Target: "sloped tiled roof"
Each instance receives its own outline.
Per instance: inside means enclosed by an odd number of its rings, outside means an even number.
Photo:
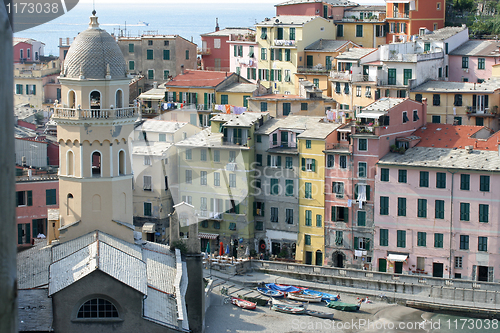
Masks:
[[[463,149],[467,146],[473,146],[475,149],[497,151],[497,140],[500,140],[500,132],[493,133],[491,129],[481,126],[458,125],[429,123],[417,130],[411,135],[420,137],[420,142],[415,146],[420,147],[449,148],[458,148]]]
[[[422,40],[443,40],[447,39],[464,30],[468,28],[465,26],[461,26],[459,27],[446,27],[439,29],[433,31],[428,34],[422,36],[417,37]]]
[[[373,52],[377,51],[377,49],[371,48],[364,48],[354,47],[356,48],[352,48],[348,51],[342,53],[336,57],[336,59],[341,60],[358,60]]]
[[[267,135],[273,132],[278,128],[285,129],[289,129],[304,130],[309,127],[311,128],[320,123],[320,121],[325,117],[311,116],[300,116],[290,115],[285,118],[274,118],[269,120],[262,125],[256,132],[256,134],[262,134]]]
[[[491,93],[500,88],[500,80],[490,79],[482,83],[464,82],[438,81],[434,80],[430,80],[416,87],[411,90],[413,92],[434,92],[451,93],[455,92],[466,93]]]
[[[339,50],[340,48],[349,43],[349,41],[334,40],[326,39],[319,39],[305,48],[305,50],[321,51],[328,52],[334,52]]]
[[[229,72],[215,71],[193,70],[185,70],[183,74],[179,74],[170,81],[165,84],[166,88],[173,87],[212,87],[214,88],[221,83],[234,73]]]
[[[48,297],[47,289],[31,289],[29,290],[19,290],[18,295],[18,312],[19,332],[48,332],[53,330],[53,318],[52,299]]]
[[[451,52],[450,51],[449,55],[472,56],[482,56],[480,57],[492,56],[496,57],[500,56],[499,49],[500,45],[500,41],[492,40],[469,40]]]
[[[155,132],[164,133],[174,133],[179,130],[187,124],[187,122],[183,122],[169,121],[161,120],[149,119],[145,121],[135,129],[138,131]]]
[[[368,105],[362,109],[363,112],[368,111],[386,111],[403,102],[406,99],[398,98],[382,98]]]
[[[203,34],[200,36],[228,36],[234,34],[242,34],[242,35],[250,33],[255,33],[255,30],[250,28],[238,27],[227,27],[227,28],[216,31],[209,33]]]
[[[325,20],[321,17],[317,16],[308,16],[288,15],[284,15],[280,16],[277,16],[272,18],[268,20],[267,19],[261,22],[256,24],[258,26],[270,26],[278,24],[283,25],[302,25],[311,21],[315,19],[321,19]]]

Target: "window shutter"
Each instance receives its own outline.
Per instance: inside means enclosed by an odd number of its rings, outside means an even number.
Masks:
[[[316,160],[314,159],[312,159],[312,171],[315,172],[316,170],[315,166],[316,162],[315,164]]]
[[[265,207],[263,201],[261,204],[261,216],[264,216],[265,214]]]
[[[199,122],[201,128],[203,125],[203,115],[201,114],[199,114]]]
[[[366,200],[369,201],[370,201],[370,185],[366,185]]]
[[[354,237],[354,242],[353,246],[355,250],[357,250],[359,246],[359,241],[358,237]]]
[[[354,195],[353,200],[357,200],[358,194],[358,184],[355,184],[354,191]]]
[[[344,222],[347,223],[349,222],[348,216],[349,214],[349,209],[348,207],[344,207]]]
[[[269,70],[266,69],[265,71],[266,75],[266,81],[269,81]]]
[[[336,206],[331,206],[331,220],[332,222],[336,221]]]
[[[273,81],[274,81],[274,70],[271,70],[270,73],[270,80]]]
[[[302,171],[305,171],[305,158],[302,158]]]
[[[281,167],[281,156],[278,156],[277,159],[277,166],[280,167]]]
[[[27,206],[31,206],[33,205],[32,198],[32,191],[27,191]]]
[[[367,239],[365,241],[365,250],[368,251],[370,250],[370,241],[371,240]]]
[[[173,96],[173,102],[177,101],[176,100],[176,92],[174,92],[176,91],[172,92]]]
[[[31,86],[33,87],[33,95],[36,95],[36,85]],[[485,104],[486,108],[488,106],[487,103],[488,105],[487,100],[488,96],[486,94],[485,99]]]
[[[18,224],[17,227],[18,225],[18,244],[22,244],[22,239],[23,233],[22,224]]]
[[[271,155],[267,155],[267,166],[271,166]]]
[[[28,224],[25,224],[26,230],[26,244],[27,244],[31,243],[31,239],[30,228],[29,222]]]
[[[208,98],[208,94],[206,93],[204,93],[204,104],[206,110],[207,108]]]
[[[35,238],[38,234],[38,223],[33,220],[32,221],[32,231],[33,231],[32,233]]]
[[[257,216],[257,202],[253,202],[253,215],[256,216]]]

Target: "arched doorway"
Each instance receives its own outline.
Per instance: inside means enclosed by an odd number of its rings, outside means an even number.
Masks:
[[[332,255],[332,263],[333,267],[342,268],[344,268],[344,264],[346,257],[344,253],[339,251],[335,251]]]
[[[323,262],[323,255],[321,251],[319,250],[316,251],[316,256],[315,265],[318,266],[322,266]]]
[[[76,95],[75,91],[71,90],[68,94],[68,104],[70,108],[75,108],[76,106]]]
[[[90,93],[90,108],[93,109],[101,109],[101,95],[99,91],[98,91],[95,90]]]
[[[260,240],[259,243],[259,247],[258,249],[259,253],[265,253],[266,248],[266,244],[264,240]]]
[[[115,107],[118,108],[122,108],[123,106],[123,93],[121,89],[119,89],[116,91],[115,100]]]

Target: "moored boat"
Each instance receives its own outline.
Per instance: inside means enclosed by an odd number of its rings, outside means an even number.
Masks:
[[[298,301],[305,302],[321,302],[322,300],[321,295],[308,295],[301,292],[302,293],[289,293],[287,296],[287,298]]]
[[[256,303],[251,302],[249,301],[234,297],[231,297],[231,303],[241,308],[245,309],[254,310],[256,307]]]
[[[309,295],[320,295],[322,300],[325,301],[336,301],[340,300],[340,295],[337,294],[337,295],[326,293],[314,290],[308,289],[307,289],[303,291],[304,294]]]
[[[271,308],[272,310],[285,313],[294,314],[302,314],[305,312],[305,308],[301,307],[295,307],[286,305],[278,304],[273,304]]]
[[[274,298],[271,300],[271,304],[276,304],[289,306],[293,307],[297,307],[306,308],[307,306],[308,305],[301,302],[285,299],[280,299]]]
[[[276,298],[283,298],[284,296],[284,292],[262,287],[258,287],[256,288],[259,293],[266,296]]]
[[[333,309],[344,311],[355,312],[359,310],[360,308],[360,303],[356,304],[353,304],[336,301],[330,301],[329,303],[328,301],[326,306]]]
[[[288,293],[295,293],[301,291],[301,288],[293,286],[287,285],[281,285],[273,283],[269,283],[269,284],[264,285],[268,288],[273,290],[280,291]]]
[[[307,310],[304,312],[308,315],[320,318],[327,319],[332,319],[333,321],[334,314],[332,313],[328,313],[319,311],[311,310]]]

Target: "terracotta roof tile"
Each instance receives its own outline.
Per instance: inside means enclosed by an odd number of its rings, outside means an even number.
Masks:
[[[450,148],[459,148],[463,149],[467,146],[472,146],[475,148],[473,149],[494,151],[498,149],[498,145],[497,140],[500,141],[500,131],[495,133],[489,128],[481,126],[457,125],[428,123],[427,125],[416,130],[412,135],[420,137],[420,142],[415,146],[417,147]]]
[[[185,87],[185,86],[192,87],[215,87],[225,80],[234,73],[229,72],[215,71],[191,70],[185,70],[184,74],[180,74],[176,76],[170,81],[165,84],[167,88],[170,87],[180,86]]]

